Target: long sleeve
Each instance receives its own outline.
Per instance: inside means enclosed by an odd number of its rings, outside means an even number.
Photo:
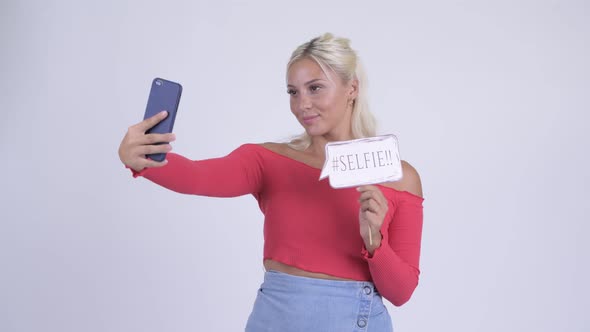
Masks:
[[[389,214],[391,219],[390,223],[384,222],[381,231],[383,238],[380,247],[376,249],[370,258],[366,248],[361,249],[363,256],[368,263],[370,272],[375,285],[381,295],[397,306],[401,306],[409,300],[418,284],[420,271],[419,264],[423,219],[422,198],[408,193],[398,193],[396,202],[389,201]]]
[[[244,144],[224,157],[201,160],[190,160],[178,154],[172,153],[167,154],[168,164],[162,167],[154,168],[147,168],[139,172],[132,171],[134,177],[141,176],[159,185],[179,193],[218,197],[232,197],[257,193],[261,191],[263,181],[262,160],[252,144]]]

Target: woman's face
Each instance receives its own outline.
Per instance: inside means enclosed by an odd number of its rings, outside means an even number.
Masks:
[[[314,60],[306,58],[297,61],[290,66],[287,73],[287,87],[290,98],[290,107],[292,112],[310,136],[324,136],[328,141],[352,139],[351,124],[352,102],[357,95],[357,81],[343,82],[338,75],[328,69],[326,74]]]

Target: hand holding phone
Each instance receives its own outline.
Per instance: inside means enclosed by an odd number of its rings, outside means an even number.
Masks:
[[[173,128],[182,92],[182,86],[178,83],[159,78],[155,78],[152,82],[151,88],[144,116],[144,120],[149,118],[157,114],[162,111],[168,111],[168,116],[153,127],[147,130],[145,134],[150,134],[154,133],[161,134],[172,133]],[[163,161],[167,157],[165,153],[147,154],[150,159],[158,161]],[[159,142],[155,144],[162,144],[165,142]]]
[[[169,143],[175,140],[175,136],[172,131],[177,111],[182,88],[180,84],[157,78],[152,83],[152,87],[143,121],[131,126],[121,142],[119,148],[119,157],[123,164],[136,171],[140,171],[145,168],[154,167],[160,167],[166,165],[165,154],[171,150]]]

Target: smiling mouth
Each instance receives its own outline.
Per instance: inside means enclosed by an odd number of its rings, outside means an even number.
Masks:
[[[315,115],[311,116],[305,116],[303,117],[303,121],[305,124],[309,124],[313,122],[316,118],[319,118],[319,115]]]

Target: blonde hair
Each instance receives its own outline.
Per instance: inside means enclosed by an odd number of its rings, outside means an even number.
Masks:
[[[358,79],[358,94],[353,103],[351,123],[353,139],[367,137],[375,136],[376,128],[376,124],[375,119],[369,109],[367,94],[367,79],[359,58],[356,53],[350,46],[350,42],[348,39],[336,37],[329,33],[326,33],[321,36],[315,38],[299,46],[292,54],[287,66],[287,71],[293,63],[305,58],[309,58],[315,61],[322,69],[326,74],[329,69],[337,74],[344,82],[348,82],[354,79]],[[305,132],[293,138],[288,144],[295,149],[302,150],[306,149],[311,143],[311,137]]]

